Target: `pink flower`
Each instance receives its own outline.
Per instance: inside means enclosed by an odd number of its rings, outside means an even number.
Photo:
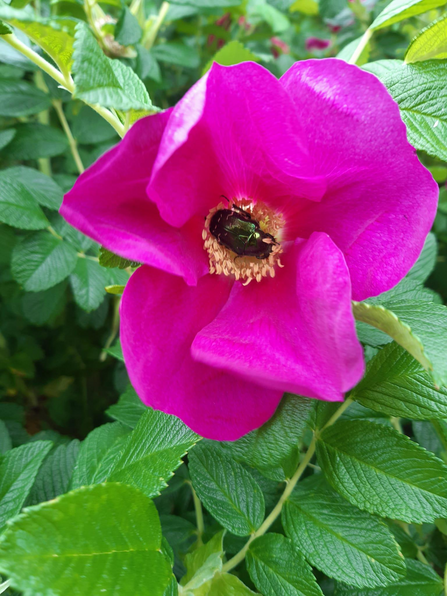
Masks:
[[[261,66],[249,62],[226,68],[216,64],[173,109],[137,121],[123,140],[86,171],[65,198],[61,212],[71,224],[112,251],[144,265],[136,270],[126,287],[121,304],[121,345],[131,381],[143,403],[177,416],[198,433],[211,439],[233,440],[268,421],[285,391],[336,402],[361,379],[364,368],[362,349],[356,335],[350,300],[363,300],[391,288],[409,271],[420,252],[435,215],[438,189],[429,172],[420,163],[406,138],[406,131],[397,106],[377,77],[337,59],[298,61],[279,81]],[[223,224],[251,227],[250,236],[240,229],[229,239]],[[265,258],[238,256],[228,246],[239,242],[239,252],[256,251]]]
[[[324,50],[330,47],[331,45],[331,41],[327,39],[325,39],[314,37],[310,37],[306,39],[305,46],[306,50],[309,52],[313,50]]]
[[[271,45],[271,50],[274,57],[277,58],[282,54],[289,54],[290,52],[290,48],[287,43],[284,42],[284,41],[277,37],[273,37],[270,39]]]

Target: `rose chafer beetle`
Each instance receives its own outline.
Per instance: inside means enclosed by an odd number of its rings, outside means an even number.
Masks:
[[[272,235],[263,231],[257,221],[246,211],[239,207],[234,206],[230,209],[219,209],[212,217],[209,226],[210,233],[217,239],[218,243],[237,254],[239,257],[245,256],[254,257],[258,259],[265,259],[269,257],[273,250],[274,246],[278,244]]]

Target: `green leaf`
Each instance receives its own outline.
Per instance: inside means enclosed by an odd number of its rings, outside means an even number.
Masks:
[[[129,433],[129,429],[125,426],[118,423],[110,423],[101,426],[93,430],[82,443],[74,470],[70,488],[75,489],[81,487],[103,482],[105,481],[114,463],[111,455],[119,456],[120,452],[114,448],[123,437],[127,437]],[[124,443],[121,441],[118,446],[122,448]]]
[[[299,12],[306,15],[311,16],[319,15],[318,14],[319,11],[318,4],[315,0],[297,0],[291,4],[289,8],[289,12]]]
[[[251,544],[246,556],[247,568],[252,580],[260,592],[265,596],[276,596],[280,594],[286,596],[324,596],[317,583],[310,567],[289,539],[281,535],[271,533],[255,539]]]
[[[122,362],[124,362],[124,358],[123,356],[121,344],[119,339],[117,339],[114,345],[107,349],[106,352]],[[130,423],[129,426],[131,426]],[[136,422],[135,425],[136,427]]]
[[[187,585],[190,590],[200,586],[214,576],[216,572],[220,571],[222,567],[223,551],[223,542],[224,530],[215,535],[205,544],[185,555],[185,564],[187,571],[180,582],[183,587]]]
[[[5,423],[1,420],[0,421],[0,454],[3,454],[12,449],[12,445],[11,438],[9,434],[8,429]]]
[[[436,390],[429,375],[424,372],[420,364],[407,352],[397,344],[393,342],[381,350],[368,364],[366,373],[360,384],[355,387],[350,396],[366,407],[392,416],[403,417],[419,420],[426,420],[447,418],[447,389]]]
[[[446,4],[446,0],[393,0],[376,18],[370,27],[373,30],[392,25],[392,24],[428,11]]]
[[[247,464],[269,475],[269,469],[281,467],[279,480],[291,477],[295,471],[299,455],[298,451],[299,441],[304,430],[313,404],[312,400],[291,394],[285,394],[273,416],[260,428],[247,434],[237,441],[224,443],[225,447],[237,461]]]
[[[28,292],[23,295],[22,300],[22,310],[25,317],[28,321],[35,325],[43,325],[59,314],[64,305],[65,297],[65,293],[67,285],[66,280],[46,290],[39,292]]]
[[[403,299],[389,302],[386,306],[373,304],[353,302],[353,312],[356,319],[380,329],[392,338],[412,355],[432,376],[437,385],[447,384],[447,347],[444,339],[447,328],[447,308],[440,304],[431,304],[422,300],[411,301]]]
[[[67,492],[74,467],[79,450],[80,442],[76,439],[66,444],[60,445],[48,455],[40,468],[27,501],[27,505],[33,505],[45,501],[49,501],[66,492]]]
[[[250,50],[246,49],[239,41],[233,40],[228,43],[216,53],[203,70],[202,74],[204,74],[210,69],[213,62],[226,66],[230,66],[247,61],[259,62],[259,58],[253,54]]]
[[[447,14],[443,16],[431,23],[426,27],[413,39],[408,48],[405,55],[405,63],[411,63],[433,59],[442,59],[447,58]]]
[[[348,586],[338,585],[334,596],[439,596],[443,587],[441,578],[437,574],[431,567],[418,561],[406,559],[407,575],[398,581],[385,587],[359,590]]]
[[[200,63],[200,58],[196,48],[187,45],[180,42],[168,42],[170,43],[165,43],[154,46],[151,51],[154,57],[159,61],[194,69],[198,67]]]
[[[2,151],[2,156],[6,157],[10,160],[32,160],[44,157],[52,157],[62,153],[68,148],[68,142],[66,137],[63,132],[55,128],[34,122],[15,125],[15,135],[8,145]]]
[[[75,269],[70,276],[70,282],[76,303],[82,308],[87,311],[95,310],[102,302],[104,298],[107,281],[105,270],[96,262],[87,256],[84,258],[78,258]]]
[[[242,0],[176,0],[170,4],[174,5],[185,6],[190,6],[196,8],[207,8],[228,7],[239,6],[242,2]]]
[[[362,40],[364,36],[361,36],[347,44],[336,56],[339,59],[349,62],[359,44]],[[362,66],[368,62],[370,54],[370,45],[368,42],[365,46],[356,62],[357,66]]]
[[[11,170],[5,170],[0,171],[0,221],[9,225],[22,229],[33,230],[44,229],[49,225],[49,221],[38,204],[34,195],[24,183],[17,177],[11,175],[11,171],[16,168],[11,168]]]
[[[75,249],[65,242],[47,232],[42,232],[27,235],[14,247],[11,265],[12,273],[17,282],[24,286],[24,290],[36,292],[48,289],[65,279],[74,269],[78,258]]]
[[[28,443],[7,452],[2,458],[0,464],[0,532],[4,528],[6,521],[10,518],[18,514],[33,484],[42,462],[52,446],[51,441],[35,441],[37,442]]]
[[[423,249],[417,261],[407,275],[407,278],[422,283],[427,279],[435,267],[437,255],[437,242],[435,234],[430,231],[425,241]]]
[[[365,421],[340,421],[323,431],[317,443],[317,458],[326,477],[334,488],[349,501],[361,509],[393,519],[414,523],[430,522],[437,518],[447,516],[447,466],[439,459],[413,442],[407,437],[388,427]]]
[[[0,22],[0,35],[4,35],[13,33],[13,31],[11,27],[5,23],[1,21]]]
[[[408,141],[416,148],[438,157],[444,161],[447,161],[447,118],[444,107],[447,100],[447,87],[445,83],[447,76],[447,60],[432,60],[424,62],[411,64],[403,64],[401,68],[392,70],[388,75],[381,79],[394,99],[398,103],[402,118],[407,127]]]
[[[124,393],[120,397],[118,403],[111,406],[106,410],[106,414],[118,421],[132,428],[136,427],[141,417],[147,409],[147,406],[140,400],[133,387],[129,384]]]
[[[174,470],[182,463],[181,459],[187,452],[199,439],[180,419],[156,410],[147,409],[130,436],[121,455],[117,460],[108,478],[111,482],[124,482],[139,489],[148,496],[157,496],[161,490],[167,486],[167,480],[172,477]]]
[[[63,199],[63,191],[55,181],[50,177],[42,173],[35,169],[23,166],[17,166],[0,171],[1,176],[0,180],[8,181],[12,184],[20,180],[20,184],[40,205],[52,210],[59,210]]]
[[[79,144],[93,144],[100,143],[114,139],[118,139],[116,132],[103,118],[92,109],[89,106],[83,105],[79,112],[73,120],[72,125],[72,131],[73,135]]]
[[[28,509],[11,523],[0,541],[0,569],[10,577],[12,586],[29,596],[38,593],[42,596],[98,596],[116,593],[117,587],[121,596],[162,596],[171,576],[170,564],[161,551],[161,530],[157,512],[153,503],[136,489],[121,484],[110,484],[78,489],[54,500]]]
[[[211,580],[192,593],[191,596],[255,596],[255,593],[250,590],[238,577],[227,573],[216,573],[212,580]],[[188,594],[184,596],[190,596]]]
[[[161,74],[159,65],[157,61],[151,52],[151,51],[140,45],[136,45],[137,55],[137,60],[136,71],[139,77],[143,80],[149,78],[157,82],[161,82]]]
[[[104,247],[100,247],[99,258],[99,264],[103,267],[110,268],[114,268],[125,269],[129,267],[139,267],[140,263],[128,260],[115,254],[108,250]]]
[[[36,114],[49,108],[51,103],[48,95],[33,85],[23,80],[2,79],[0,82],[0,116],[9,117],[21,117]]]
[[[115,41],[124,46],[134,45],[141,39],[142,31],[137,19],[126,6],[121,13],[115,28]]]
[[[76,28],[73,71],[76,85],[74,96],[88,103],[127,111],[131,109],[142,110],[153,110],[154,108],[144,85],[131,68],[117,60],[113,60],[105,56],[93,35],[85,24],[79,23]]]
[[[16,133],[15,129],[11,128],[12,129],[7,129],[0,131],[0,150],[7,146],[11,140],[12,140]]]
[[[256,530],[263,522],[265,510],[264,499],[261,489],[252,476],[241,465],[225,455],[222,449],[212,443],[198,444],[189,456],[189,469],[194,487],[200,499],[211,514],[226,528],[231,532],[239,536],[247,536]]]
[[[323,571],[326,575],[359,587],[387,585],[405,575],[405,563],[397,543],[388,528],[383,522],[367,513],[360,511],[331,490],[321,478],[314,476],[299,484],[284,508],[282,518],[286,534],[312,565]]]

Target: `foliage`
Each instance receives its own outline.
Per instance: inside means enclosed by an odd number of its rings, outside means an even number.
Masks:
[[[446,158],[447,20],[444,0],[267,0],[133,1],[0,0],[0,555],[1,593],[11,595],[250,596],[441,596],[447,556],[447,224]],[[215,61],[227,65],[253,59],[279,77],[297,60],[336,56],[366,69],[380,79],[397,102],[411,143],[442,188],[438,214],[421,256],[405,280],[387,293],[352,306],[368,366],[364,377],[343,404],[320,403],[287,393],[271,421],[233,444],[201,440],[178,419],[149,409],[140,402],[127,377],[118,337],[120,295],[137,263],[119,257],[70,227],[57,213],[64,195],[84,169],[117,142],[137,119],[173,105]],[[307,38],[328,40],[323,49],[305,50]]]

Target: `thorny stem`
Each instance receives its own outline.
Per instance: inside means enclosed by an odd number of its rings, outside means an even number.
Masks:
[[[169,2],[163,2],[161,6],[158,14],[155,20],[151,26],[144,39],[143,44],[147,49],[150,49],[154,43],[159,30],[166,16],[169,9]]]
[[[199,546],[203,544],[202,538],[204,531],[204,523],[202,507],[201,503],[191,483],[191,488],[193,499],[196,517],[198,542]]]
[[[73,80],[70,74],[65,75],[30,48],[23,43],[13,34],[8,34],[1,37],[10,45],[28,58],[57,82],[63,88],[72,94],[75,92],[75,86]],[[87,104],[105,119],[116,131],[122,138],[125,133],[124,127],[120,120],[108,109],[95,105]]]
[[[351,64],[356,64],[362,53],[364,49],[370,40],[373,34],[373,30],[368,28],[360,40],[357,46],[348,63]]]
[[[316,444],[320,433],[326,428],[334,424],[354,400],[348,398],[337,410],[323,427],[320,431],[315,432],[307,451],[292,478],[287,483],[286,487],[277,504],[258,529],[254,532],[241,550],[231,559],[224,564],[222,568],[222,572],[228,572],[239,564],[245,557],[250,544],[257,538],[265,534],[273,523],[279,516],[285,503],[292,493],[295,487],[311,460],[315,452]]]
[[[70,128],[64,113],[61,100],[53,100],[52,104],[59,118],[60,122],[69,142],[70,149],[78,170],[81,175],[85,169],[80,156],[77,147],[77,143],[73,136]]]

